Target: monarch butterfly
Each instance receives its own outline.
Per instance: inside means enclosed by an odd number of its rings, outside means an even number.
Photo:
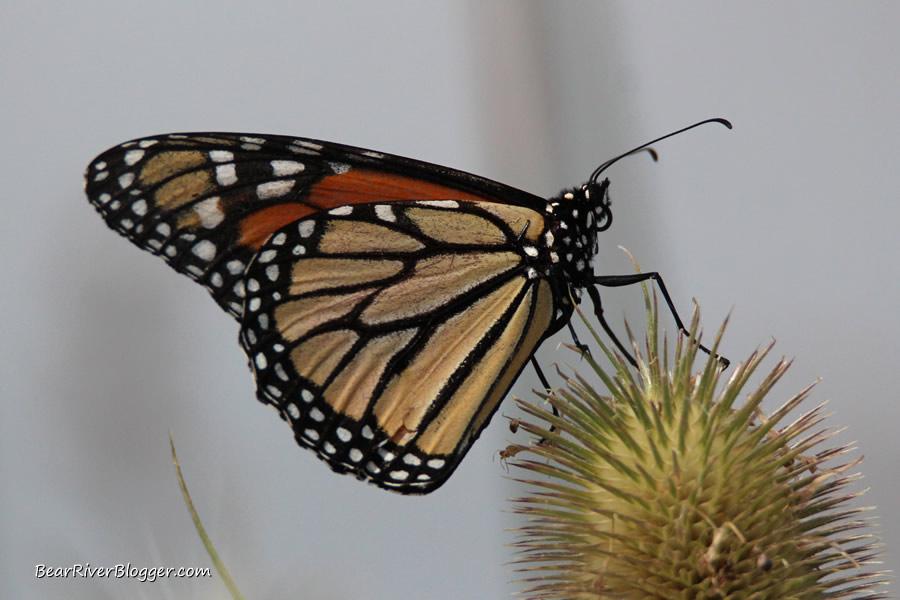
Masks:
[[[594,275],[591,267],[598,233],[612,224],[607,180],[598,177],[616,158],[599,167],[585,184],[548,200],[471,174],[415,160],[329,142],[284,136],[225,133],[164,134],[125,142],[92,160],[86,172],[86,195],[110,227],[207,288],[218,304],[240,322],[240,341],[255,376],[258,400],[274,407],[291,426],[298,444],[312,450],[336,472],[352,474],[384,488],[406,494],[425,494],[438,488],[452,473],[542,341],[568,323],[582,289],[587,289],[601,318],[596,285],[620,285],[657,277],[655,273],[616,277]]]

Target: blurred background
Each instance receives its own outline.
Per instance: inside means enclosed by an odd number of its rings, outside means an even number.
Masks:
[[[507,498],[523,492],[507,479],[496,453],[513,438],[500,414],[519,416],[510,398],[450,481],[431,497],[401,497],[332,473],[311,454],[296,447],[288,427],[257,401],[233,320],[217,308],[204,290],[107,229],[82,194],[82,171],[94,155],[129,138],[173,131],[216,130],[289,134],[326,139],[432,161],[476,173],[546,196],[584,181],[596,165],[640,143],[707,117],[729,117],[734,131],[711,125],[657,145],[659,164],[640,154],[609,170],[615,222],[603,236],[594,271],[610,275],[632,272],[622,244],[649,270],[661,271],[684,317],[697,298],[708,335],[733,311],[722,353],[737,362],[777,338],[774,354],[797,358],[768,401],[770,410],[821,376],[809,407],[829,399],[830,426],[846,426],[833,443],[855,443],[869,492],[854,505],[877,505],[887,567],[896,569],[900,540],[900,404],[895,380],[899,355],[900,117],[898,3],[532,2],[139,2],[41,3],[5,0],[0,34],[2,184],[0,338],[0,596],[6,598],[221,598],[225,591],[218,578],[162,580],[34,579],[35,565],[210,566],[181,500],[170,461],[167,434],[171,427],[192,496],[217,546],[247,598],[395,599],[506,598],[514,592]],[[609,321],[620,331],[623,311],[642,324],[640,289],[620,287],[603,295]],[[559,336],[540,349],[540,362],[578,365]],[[529,398],[538,382],[527,368],[511,394]]]

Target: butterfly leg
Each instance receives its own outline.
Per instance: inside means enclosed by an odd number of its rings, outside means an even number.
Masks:
[[[620,341],[604,318],[602,304],[600,295],[595,286],[588,284],[587,290],[593,304],[595,315],[604,331],[617,348],[633,367],[637,367],[637,361],[632,355],[624,346]]]
[[[688,333],[677,311],[661,276],[656,272],[625,275],[594,276],[593,283],[606,287],[616,287],[630,285],[650,280],[654,281],[662,294],[679,330],[683,332]],[[595,308],[595,313],[604,329],[613,340],[618,348],[624,352],[623,347],[611,332],[602,315],[602,310],[599,293],[594,286],[586,286]],[[731,361],[719,355],[715,356],[726,369]],[[702,344],[698,344],[699,348],[710,356],[712,352]],[[636,365],[634,358],[627,354],[630,363]]]
[[[530,360],[542,385],[548,394],[553,394],[551,390],[550,385],[542,370],[533,355]],[[554,416],[559,416],[559,413],[555,405],[551,402],[552,411]],[[552,425],[550,431],[555,432],[555,425]],[[547,441],[543,437],[539,444]]]

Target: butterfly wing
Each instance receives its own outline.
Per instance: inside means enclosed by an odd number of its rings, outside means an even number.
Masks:
[[[279,228],[315,213],[348,204],[386,202],[407,199],[467,198],[540,207],[544,201],[527,193],[470,174],[419,161],[328,142],[282,136],[223,133],[167,134],[126,142],[98,156],[87,169],[85,189],[89,199],[111,227],[142,248],[163,258],[171,267],[204,285],[225,310],[239,319],[245,295],[243,272],[265,241]]]
[[[353,473],[382,487],[405,493],[427,493],[439,487],[456,467],[553,323],[556,303],[548,281],[535,275],[533,256],[524,249],[539,241],[544,224],[541,214],[528,208],[467,200],[441,200],[348,205],[311,216],[280,229],[264,243],[246,272],[247,296],[240,337],[257,380],[259,400],[273,405],[292,427],[298,444],[312,449],[336,471]]]

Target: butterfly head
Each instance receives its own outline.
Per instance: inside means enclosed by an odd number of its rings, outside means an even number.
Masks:
[[[597,251],[597,234],[609,228],[612,221],[612,216],[608,192],[609,180],[605,178],[602,182],[590,181],[580,187],[563,191],[559,196],[551,200],[548,207],[552,220],[553,251],[558,260],[563,277],[576,291],[589,283],[593,277],[592,260]]]

